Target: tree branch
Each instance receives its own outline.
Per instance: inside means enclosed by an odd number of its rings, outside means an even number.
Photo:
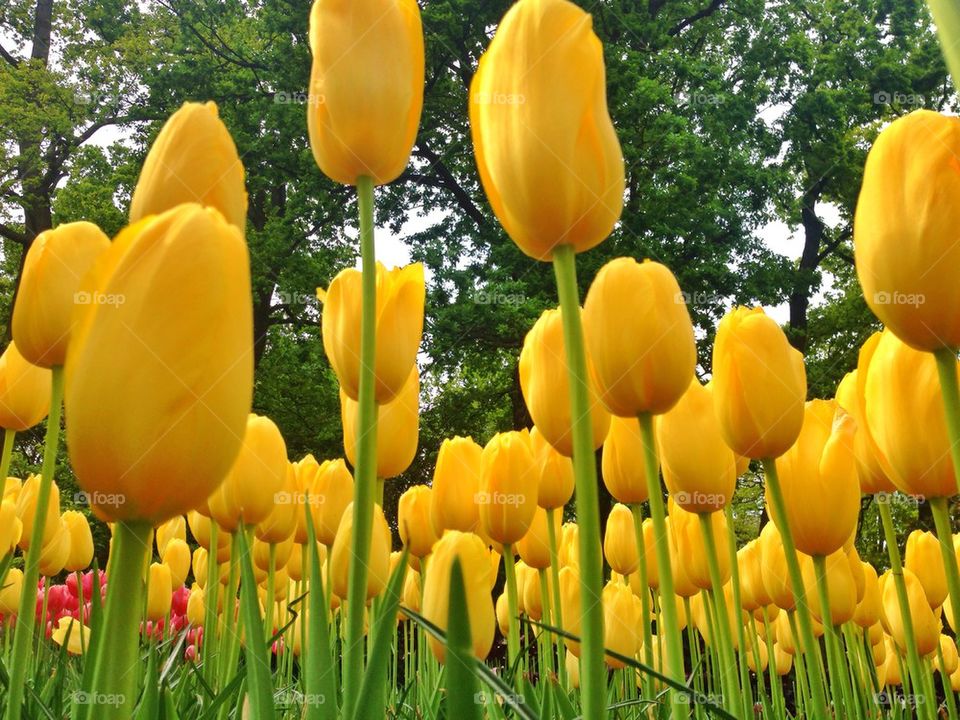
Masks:
[[[682,20],[674,26],[668,31],[668,35],[672,36],[676,36],[686,28],[692,25],[696,22],[712,15],[723,5],[724,0],[711,0],[711,3],[692,15]]]

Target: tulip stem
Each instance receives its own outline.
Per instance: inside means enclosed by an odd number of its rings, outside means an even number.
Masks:
[[[562,628],[563,624],[559,580],[558,544],[554,520],[556,508],[549,508],[546,510],[547,518],[549,551],[550,555],[552,586],[553,620],[555,627]],[[561,686],[566,690],[567,684],[564,644],[563,640],[556,636],[552,636],[551,641],[555,647],[558,661],[557,668]],[[545,604],[551,600],[545,596],[543,600]]]
[[[353,716],[362,680],[364,661],[364,615],[368,572],[367,563],[370,549],[376,487],[377,406],[375,397],[376,289],[376,269],[374,231],[374,185],[371,177],[363,176],[357,179],[362,273],[361,332],[356,440],[355,490],[349,570],[343,680],[344,703],[343,716],[348,718]]]
[[[218,525],[211,517],[210,522],[209,544],[206,580],[204,591],[204,623],[200,649],[202,661],[203,678],[213,687],[219,675],[217,668],[219,657],[217,653],[218,597],[219,584],[218,539]]]
[[[956,89],[960,90],[960,49],[957,44],[960,40],[960,10],[954,0],[927,0],[927,4],[937,27],[941,48]]]
[[[919,694],[918,701],[918,713],[922,712],[925,717],[931,715],[929,702],[922,685],[921,663],[917,648],[904,577],[900,552],[891,514],[889,508],[888,496],[877,495],[876,499],[891,567],[891,573],[894,583],[904,631],[907,654],[907,664],[910,674],[918,685]]]
[[[513,667],[520,650],[518,615],[518,596],[513,548],[508,544],[503,547],[503,555],[505,571],[508,606],[508,655],[509,667]]]
[[[275,717],[270,660],[264,635],[264,626],[260,613],[256,582],[252,564],[250,550],[253,532],[251,527],[242,524],[236,531],[238,543],[241,578],[240,584],[241,626],[245,634],[246,683],[249,715],[253,720],[263,720]]]
[[[823,625],[829,678],[828,678],[830,690],[833,697],[834,706],[839,708],[841,701],[847,713],[853,713],[849,697],[847,697],[841,676],[841,668],[838,663],[836,638],[829,601],[829,587],[827,574],[826,557],[822,555],[814,555],[812,559],[815,570],[815,584],[820,607],[821,621]]]
[[[145,589],[144,573],[152,529],[148,522],[121,522],[115,525],[105,614],[99,628],[89,695],[92,701],[84,707],[87,717],[109,720],[132,717],[137,698],[137,680],[139,673],[139,633]]]
[[[960,628],[960,573],[953,544],[953,536],[946,497],[929,498],[930,503],[945,569],[953,618],[953,627]]]
[[[947,348],[942,348],[934,353],[938,371],[950,447],[951,458],[953,463],[955,477],[960,491],[960,388],[957,375],[957,357],[954,350]]]
[[[651,626],[650,621],[650,595],[648,585],[646,548],[643,533],[643,522],[641,506],[639,503],[632,503],[630,507],[633,518],[635,540],[638,554],[638,578],[641,591],[641,602],[644,661],[649,667],[654,667]],[[650,698],[654,696],[653,678],[644,673],[642,683],[645,697]]]
[[[11,429],[5,429],[2,452],[2,456],[0,456],[0,482],[5,482],[8,476],[12,453],[16,435],[16,431]]]
[[[664,627],[660,633],[665,636],[667,652],[667,675],[678,682],[685,683],[682,640],[679,631],[676,601],[668,542],[670,537],[667,530],[662,490],[659,477],[659,467],[653,425],[653,417],[648,413],[642,413],[638,416],[644,453],[645,473],[648,486],[648,499],[655,540],[654,545],[658,570],[660,608]],[[671,690],[671,715],[676,720],[685,716],[688,700],[681,691]]]
[[[47,424],[41,476],[29,545],[24,562],[22,588],[16,623],[9,681],[9,697],[5,716],[6,720],[20,720],[21,716],[28,654],[36,619],[36,604],[39,563],[58,451],[63,392],[63,366],[53,366],[51,378],[51,403]],[[7,430],[3,452],[6,459],[8,444],[12,450],[12,438]]]
[[[728,502],[723,511],[727,524],[727,550],[729,554],[731,566],[731,584],[733,605],[739,618],[742,602],[735,527],[732,504]],[[745,717],[750,717],[754,704],[749,672],[745,656],[746,640],[746,634],[743,622],[736,622],[739,650],[737,654],[739,665],[741,686],[744,697],[744,709]],[[758,671],[758,684],[762,686],[762,672]],[[760,667],[759,660],[755,666]]]
[[[563,324],[565,353],[568,367],[577,515],[579,530],[580,581],[582,604],[582,647],[581,662],[582,716],[587,720],[598,720],[603,717],[606,698],[606,675],[604,661],[603,610],[601,600],[603,578],[596,465],[592,435],[587,365],[582,329],[579,293],[576,276],[575,251],[571,245],[561,245],[554,250],[553,261]]]
[[[780,533],[784,549],[785,558],[796,603],[796,613],[799,623],[803,650],[809,653],[809,679],[813,716],[824,719],[828,717],[822,678],[816,669],[819,664],[819,646],[814,635],[805,592],[800,566],[788,521],[785,505],[774,458],[767,458],[762,461],[770,497],[770,506],[775,524]]]

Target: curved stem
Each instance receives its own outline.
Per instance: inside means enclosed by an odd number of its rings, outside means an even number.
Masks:
[[[376,291],[376,269],[374,235],[374,187],[372,178],[363,175],[357,181],[362,269],[362,299],[359,386],[356,437],[355,493],[353,507],[353,527],[351,540],[346,623],[346,643],[344,649],[344,717],[353,717],[361,684],[364,664],[364,612],[368,572],[367,563],[370,547],[376,486],[377,406],[375,396]]]
[[[638,416],[643,445],[646,477],[648,485],[650,511],[656,540],[654,544],[659,578],[660,609],[664,626],[661,634],[665,635],[668,661],[664,674],[681,683],[685,684],[682,641],[680,637],[669,549],[669,536],[667,530],[663,497],[659,477],[659,466],[655,442],[652,416],[646,412]],[[671,690],[671,714],[675,720],[685,716],[684,696],[679,691]]]
[[[563,323],[565,349],[568,368],[573,440],[577,514],[579,529],[580,582],[582,601],[581,683],[582,693],[582,715],[587,720],[602,718],[606,695],[606,676],[604,662],[603,610],[600,602],[603,582],[597,480],[589,402],[587,365],[581,324],[579,294],[577,286],[574,248],[568,245],[562,245],[554,251],[553,260]]]
[[[770,495],[773,518],[781,536],[787,566],[796,603],[796,615],[799,623],[803,647],[808,653],[813,666],[808,665],[813,716],[826,719],[827,713],[824,688],[821,675],[816,671],[819,657],[819,648],[814,635],[799,563],[788,522],[784,500],[774,459],[763,459],[763,463]]]
[[[960,573],[953,545],[953,536],[946,498],[930,498],[930,503],[945,569],[954,622],[953,627],[960,627]]]
[[[17,720],[21,718],[28,653],[35,626],[37,587],[39,572],[39,562],[58,450],[63,392],[63,367],[54,366],[51,375],[51,404],[47,422],[44,454],[30,543],[24,562],[22,588],[15,629],[13,650],[10,663],[9,695],[5,720]]]

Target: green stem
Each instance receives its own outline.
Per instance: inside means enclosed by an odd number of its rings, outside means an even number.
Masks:
[[[955,0],[926,0],[938,30],[941,48],[948,68],[952,77],[955,88],[960,89],[960,46],[960,9]]]
[[[39,571],[39,561],[55,469],[59,442],[63,389],[63,367],[54,366],[51,375],[51,402],[46,431],[44,456],[30,541],[24,564],[22,590],[18,609],[13,648],[10,664],[9,697],[5,716],[6,720],[20,720],[21,716],[28,653],[35,626],[37,586]],[[6,435],[12,450],[12,439],[7,431]],[[7,451],[6,441],[3,453]]]
[[[149,549],[151,526],[146,522],[120,522],[115,525],[110,573],[110,581],[105,612],[100,628],[89,696],[95,701],[86,706],[87,717],[108,720],[131,718],[137,699],[137,682],[140,671],[139,638],[142,604],[145,593],[144,571]]]
[[[268,562],[266,589],[266,596],[264,606],[264,626],[269,637],[273,637],[273,612],[275,604],[275,583],[276,561],[276,543],[269,543]]]
[[[833,629],[832,618],[829,603],[829,590],[825,556],[819,555],[812,557],[816,576],[816,591],[819,599],[821,619],[824,628],[828,673],[829,686],[834,706],[839,710],[842,706],[846,712],[853,713],[852,708],[840,682],[840,666],[838,665],[836,639]]]
[[[217,611],[219,600],[218,594],[219,588],[219,567],[217,551],[218,545],[218,524],[210,517],[209,548],[207,558],[207,577],[204,589],[204,601],[205,605],[203,633],[201,643],[201,652],[203,677],[212,687],[219,675],[216,665],[218,658],[216,651],[217,643],[217,628],[219,620]]]
[[[953,536],[946,498],[939,497],[929,499],[931,507],[944,565],[953,615],[953,627],[960,627],[960,574],[953,546]]]
[[[577,285],[574,248],[568,245],[560,245],[554,252],[553,261],[562,316],[566,357],[568,365],[577,512],[579,527],[579,549],[582,608],[581,629],[582,633],[581,666],[582,714],[586,720],[596,720],[602,717],[606,693],[606,678],[603,647],[602,566],[597,480],[588,388],[588,374],[581,322],[581,312]]]
[[[754,701],[748,666],[746,662],[746,638],[744,624],[742,620],[742,600],[740,586],[737,546],[734,529],[735,527],[732,504],[728,503],[725,507],[724,514],[727,524],[727,548],[731,565],[731,584],[733,605],[737,614],[737,621],[736,625],[738,637],[739,651],[737,655],[739,663],[741,686],[744,698],[744,709],[745,717],[750,717],[753,710]],[[757,661],[758,675],[761,679],[758,684],[762,685],[762,674],[759,670],[760,666]]]
[[[941,646],[938,642],[937,653],[938,661],[948,714],[949,720],[957,720],[957,710],[950,676],[944,670],[944,659]]]
[[[660,611],[663,619],[662,635],[666,637],[667,661],[664,674],[681,683],[685,683],[682,642],[679,629],[669,547],[669,542],[662,491],[659,476],[659,466],[655,441],[652,414],[642,413],[638,416],[644,453],[645,471],[648,487],[650,512],[656,540],[654,544],[659,578]],[[687,712],[682,691],[671,690],[671,715],[676,720],[685,716]]]
[[[16,431],[11,429],[5,429],[4,436],[2,454],[0,457],[0,482],[4,482],[8,476],[13,447],[15,442]]]
[[[812,708],[814,717],[827,719],[827,711],[822,677],[816,672],[819,655],[819,648],[813,632],[801,571],[788,521],[784,500],[774,459],[769,458],[762,461],[766,476],[774,522],[780,532],[787,566],[796,603],[796,614],[800,627],[802,646],[808,653],[813,666],[808,665]]]
[[[357,179],[362,270],[362,292],[361,337],[356,442],[355,493],[353,507],[353,521],[346,615],[346,644],[344,648],[344,699],[343,716],[348,718],[353,716],[361,684],[364,664],[364,616],[368,570],[367,565],[370,547],[376,487],[377,407],[375,395],[376,289],[376,270],[374,232],[374,185],[371,177],[363,176]]]
[[[512,668],[520,650],[518,615],[518,596],[515,569],[515,561],[512,547],[508,544],[503,547],[503,556],[505,571],[508,602],[508,654],[509,666]]]
[[[737,677],[737,663],[733,652],[729,621],[729,615],[718,563],[716,542],[710,513],[700,513],[698,516],[706,550],[709,573],[717,616],[718,634],[716,638],[716,645],[719,650],[724,696],[724,706],[733,714],[742,713],[744,709],[740,701],[745,695],[738,686]],[[747,713],[741,717],[750,717]],[[741,644],[741,655],[744,648]]]
[[[894,528],[887,497],[880,496],[876,498],[891,566],[891,574],[893,578],[902,620],[907,652],[907,664],[910,675],[914,677],[918,685],[922,685],[922,678],[920,660],[917,648],[907,592],[903,575],[903,568],[896,534]],[[918,709],[926,717],[931,717],[931,707],[930,698],[923,694],[918,698]]]
[[[638,577],[641,590],[641,602],[644,662],[650,667],[654,667],[653,660],[652,635],[650,621],[650,596],[648,586],[646,550],[642,526],[643,520],[640,503],[633,503],[630,507],[633,518],[635,539],[638,555]],[[654,698],[654,689],[652,677],[645,673],[642,679],[644,696],[648,698]]]
[[[240,555],[241,585],[241,617],[245,635],[246,683],[247,693],[250,701],[244,713],[254,720],[263,720],[275,717],[273,701],[273,691],[270,660],[264,636],[264,625],[260,614],[256,583],[250,553],[252,529],[241,525],[237,531]]]
[[[944,348],[934,352],[937,366],[949,440],[951,457],[958,489],[960,491],[960,389],[957,376],[957,358],[955,353],[952,349]],[[938,0],[930,0],[931,7],[936,4]],[[955,83],[960,76],[955,75]],[[948,3],[952,5],[954,0]]]
[[[553,621],[555,626],[562,629],[563,625],[559,579],[559,565],[557,553],[557,544],[556,529],[554,520],[556,509],[550,508],[546,510],[548,530],[548,539],[551,565],[550,569],[552,580]],[[553,635],[551,639],[554,645],[558,660],[557,668],[561,686],[567,690],[567,680],[564,645],[559,636]],[[543,603],[549,602],[544,597]]]

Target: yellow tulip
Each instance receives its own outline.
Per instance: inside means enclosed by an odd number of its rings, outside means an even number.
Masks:
[[[53,577],[61,573],[70,557],[71,547],[71,535],[68,525],[62,518],[58,518],[57,530],[51,540],[43,545],[38,562],[40,575],[47,577]]]
[[[391,544],[390,529],[379,505],[375,505],[369,554],[365,560],[368,570],[366,596],[367,601],[381,593],[389,580],[389,568]],[[343,512],[330,557],[330,574],[333,592],[340,598],[347,598],[348,581],[354,516],[352,501]],[[300,554],[296,551],[292,554],[291,560]]]
[[[386,479],[395,477],[407,470],[416,455],[419,431],[419,372],[415,366],[398,395],[388,402],[378,406],[376,472],[377,478]],[[345,456],[352,466],[356,466],[356,444],[355,440],[358,403],[350,399],[341,387],[340,391],[341,413]]]
[[[687,390],[693,379],[696,362],[696,348],[692,323],[681,291],[672,273],[664,265],[648,260],[638,264],[633,258],[623,257],[612,260],[599,271],[585,299],[583,317],[584,335],[600,390],[600,398],[611,413],[623,417],[634,417],[641,413],[661,414],[670,410]]]
[[[683,509],[695,513],[711,512],[721,510],[732,501],[737,479],[737,459],[724,441],[713,408],[713,398],[710,384],[704,388],[695,377],[680,400],[671,410],[657,417],[656,436],[664,480],[674,502]]]
[[[907,538],[904,560],[904,566],[915,574],[923,589],[931,608],[936,608],[942,605],[948,594],[946,573],[938,539],[933,533],[913,530]]]
[[[538,506],[545,509],[554,509],[561,508],[569,502],[573,494],[575,481],[572,462],[571,458],[560,453],[543,437],[545,436],[535,427],[530,430],[531,449],[539,472]]]
[[[559,545],[557,550],[558,562],[561,567],[570,566],[579,568],[579,528],[574,521],[562,524]]]
[[[851,620],[854,616],[857,605],[855,584],[846,555],[841,549],[825,557],[826,578],[830,616],[829,620],[832,625],[839,626]],[[820,622],[825,622],[824,613],[819,601],[817,586],[818,578],[813,560],[808,555],[800,554],[802,572],[808,606],[813,617]]]
[[[853,450],[855,427],[853,419],[842,411],[838,413],[835,401],[814,400],[806,404],[801,432],[795,444],[776,461],[789,525],[796,549],[806,554],[827,556],[840,549],[856,530],[860,507],[860,489]],[[822,511],[825,506],[830,508],[829,514]],[[769,488],[767,502],[770,508]]]
[[[431,522],[435,533],[439,536],[447,529],[469,532],[476,530],[479,525],[479,514],[478,495],[480,484],[483,448],[469,437],[458,437],[444,439],[440,447],[434,469],[431,500]]]
[[[403,545],[409,549],[411,555],[417,558],[424,558],[430,554],[434,545],[439,538],[432,525],[430,515],[432,496],[431,488],[421,485],[408,488],[400,497],[398,505],[398,530]]]
[[[208,551],[204,548],[200,547],[193,550],[192,563],[192,569],[195,580],[200,587],[206,589],[208,578],[208,572],[210,568]],[[218,574],[217,581],[221,584],[227,584],[229,577],[230,564],[225,562],[220,562],[217,567]]]
[[[776,606],[783,610],[792,611],[795,606],[795,600],[787,567],[785,552],[779,532],[773,522],[768,522],[762,529],[759,537],[761,574],[763,583],[768,595]]]
[[[175,538],[167,543],[164,551],[161,556],[163,564],[168,567],[171,577],[171,583],[173,588],[178,588],[184,585],[190,570],[191,556],[189,547],[185,541],[179,538]]]
[[[909,613],[913,624],[914,637],[919,655],[923,657],[935,651],[939,641],[941,625],[928,603],[922,586],[914,573],[904,568],[903,579],[906,586]],[[905,653],[907,648],[902,619],[894,581],[890,579],[882,582],[882,610],[891,635],[901,653]]]
[[[580,637],[582,600],[580,592],[580,575],[578,566],[567,566],[560,569],[559,576],[559,581],[561,605],[562,629],[567,633],[576,637]],[[580,646],[578,642],[565,637],[564,641],[568,651],[580,658]]]
[[[253,368],[251,291],[247,248],[240,233],[215,210],[190,203],[139,222],[122,231],[86,277],[79,290],[106,300],[78,308],[65,367],[65,405],[67,444],[79,485],[93,495],[93,509],[106,520],[146,520],[157,523],[199,506],[224,479],[240,449],[251,401]]]
[[[423,264],[417,263],[389,270],[377,262],[376,321],[375,394],[377,403],[384,404],[394,399],[401,391],[413,372],[423,330],[425,285]],[[318,296],[323,303],[322,332],[325,353],[346,395],[356,401],[359,394],[361,306],[361,272],[353,267],[342,271],[335,277],[326,291],[318,290]]]
[[[670,503],[670,532],[675,542],[679,560],[684,566],[683,570],[699,589],[712,589],[707,552],[706,543],[699,515],[687,512],[677,505]],[[729,532],[724,514],[720,512],[712,512],[708,516],[714,535],[717,565],[719,569],[721,582],[726,583],[730,578],[732,569],[730,556],[727,550]]]
[[[497,625],[503,638],[509,638],[510,613],[509,608],[509,600],[506,592],[502,592],[497,598],[495,605],[495,612]]]
[[[67,511],[62,516],[62,520],[66,524],[70,538],[70,551],[64,567],[67,571],[74,572],[86,569],[90,564],[93,558],[94,549],[91,531],[87,518],[81,513],[76,511]]]
[[[338,458],[332,461],[325,461],[314,476],[312,487],[307,488],[309,494],[306,500],[313,518],[317,541],[329,547],[334,544],[344,514],[353,501],[354,479],[343,459]]]
[[[9,568],[5,579],[0,587],[0,615],[5,616],[15,615],[18,611],[20,598],[22,590],[23,578],[23,573],[21,569],[17,568]]]
[[[621,150],[607,109],[605,71],[601,43],[592,30],[590,16],[567,0],[520,0],[505,14],[487,51],[482,56],[470,87],[470,121],[474,148],[481,181],[495,213],[511,239],[530,257],[548,261],[557,245],[572,245],[577,252],[588,250],[608,237],[622,211],[625,169]]]
[[[258,524],[255,529],[256,538],[269,544],[279,544],[292,538],[296,529],[298,507],[302,500],[297,481],[296,471],[292,463],[287,462],[284,482],[281,491],[275,494],[273,500],[273,506],[268,516]]]
[[[526,564],[533,568],[540,570],[549,568],[551,563],[549,541],[549,522],[546,509],[538,507],[535,512],[533,519],[526,533],[517,543],[517,550]],[[553,517],[555,537],[559,538],[561,530],[560,513],[554,513]]]
[[[530,446],[529,435],[526,431],[497,433],[488,443],[483,450],[481,461],[481,479],[478,500],[481,527],[486,535],[497,543],[508,545],[515,543],[524,536],[532,523],[537,506],[537,496],[539,476]]]
[[[543,616],[543,601],[540,578],[540,572],[533,568],[528,568],[528,573],[526,571],[522,591],[524,613],[531,619],[535,621],[541,621]],[[548,595],[548,603],[551,596],[553,595]],[[550,592],[549,587],[549,579],[548,582],[548,592]]]
[[[552,446],[565,456],[573,457],[573,446],[568,367],[566,359],[561,314],[559,308],[545,311],[525,337],[519,360],[519,371],[521,390],[530,415],[539,431]],[[595,384],[591,381],[589,385],[590,405],[594,448],[598,448],[603,442],[610,424],[610,417],[598,400]]]
[[[713,350],[713,391],[715,412],[725,441],[739,455],[755,459],[774,458],[786,452],[798,437],[803,421],[806,390],[806,376],[802,356],[790,346],[781,328],[759,308],[750,309],[738,307],[728,313],[719,324]]]
[[[904,493],[930,498],[953,496],[957,490],[943,403],[935,360],[932,354],[912,349],[890,331],[885,329],[869,362],[865,393],[866,424],[881,453],[879,460],[893,483]]]
[[[791,671],[793,663],[793,654],[786,651],[778,643],[774,645],[774,658],[776,671],[778,675],[782,677],[787,675]]]
[[[64,224],[40,234],[32,242],[25,258],[12,317],[12,333],[18,349],[26,360],[35,365],[47,368],[64,364],[71,333],[73,306],[96,300],[76,292],[81,280],[98,256],[110,246],[109,238],[93,223],[80,221]]]
[[[191,626],[196,627],[203,627],[205,623],[205,619],[206,607],[204,590],[198,585],[194,583],[189,595],[187,605],[187,619]]]
[[[493,642],[496,621],[494,607],[490,592],[492,584],[491,569],[485,546],[477,535],[457,531],[447,531],[435,546],[424,578],[423,597],[423,616],[445,631],[449,620],[449,603],[452,565],[455,559],[459,560],[462,572],[473,651],[478,659],[483,660],[487,657]],[[442,664],[445,660],[445,645],[431,636],[429,640],[432,651]]]
[[[166,618],[171,609],[172,593],[173,588],[170,567],[161,563],[151,563],[149,570],[149,576],[146,612],[147,621],[157,621]]]
[[[193,537],[201,547],[209,551],[211,547],[211,529],[212,523],[210,519],[195,511],[189,511],[187,515],[187,522]],[[216,553],[218,560],[224,562],[229,558],[231,547],[231,534],[218,528]]]
[[[247,207],[247,195],[244,185],[244,168],[230,133],[219,116],[216,103],[209,101],[205,103],[186,102],[169,118],[153,143],[145,161],[131,199],[130,222],[136,222],[152,215],[163,213],[183,203],[197,203],[217,209],[226,221],[245,234]]]
[[[630,509],[623,504],[617,503],[611,510],[607,519],[603,543],[603,551],[607,562],[614,571],[622,575],[630,575],[637,572],[639,565],[638,549],[636,538],[634,519]]]
[[[417,613],[421,613],[421,576],[418,571],[410,569],[405,576],[401,596],[401,605],[412,610]],[[405,620],[408,617],[401,612],[401,619]]]
[[[629,586],[620,583],[608,582],[602,592],[602,598],[604,614],[604,648],[633,659],[642,643],[642,635],[638,632],[642,615],[641,600],[633,594]],[[605,661],[610,668],[620,669],[626,666],[623,662],[606,654]]]
[[[763,581],[763,569],[761,565],[761,548],[759,539],[751,539],[738,552],[738,565],[741,588],[741,596],[743,607],[750,611],[770,605],[773,601]]]
[[[879,623],[881,612],[881,596],[878,578],[876,571],[870,563],[862,562],[865,590],[862,598],[858,603],[852,620],[862,627],[868,628]]]
[[[285,442],[275,423],[267,417],[249,414],[240,452],[222,485],[212,494],[208,501],[212,516],[220,526],[231,532],[236,531],[240,524],[254,525],[266,519],[272,511],[277,499],[284,500],[282,493],[287,480],[287,459]]]
[[[51,374],[50,370],[31,364],[21,354],[15,342],[11,342],[0,356],[0,427],[8,430],[23,431],[37,424],[47,416],[51,400]]]
[[[413,0],[315,0],[310,16],[309,40],[313,58],[307,114],[309,137],[315,160],[322,171],[336,182],[354,186],[360,176],[370,176],[376,184],[385,184],[397,178],[405,168],[418,130],[423,100],[425,64],[423,35],[418,4]]]
[[[18,495],[16,505],[16,513],[22,525],[22,531],[19,542],[20,547],[25,553],[29,548],[36,517],[37,501],[40,485],[40,475],[30,475],[24,483]],[[60,528],[59,520],[60,514],[59,488],[54,481],[51,486],[50,494],[42,537],[42,546],[49,543]]]
[[[857,272],[866,300],[874,314],[903,341],[920,351],[960,347],[960,293],[953,270],[960,261],[955,229],[960,216],[955,200],[960,192],[960,182],[955,165],[960,148],[960,119],[927,110],[917,110],[892,122],[878,137],[868,155],[854,220],[854,244]]]
[[[286,563],[285,568],[286,572],[290,579],[296,582],[300,582],[303,578],[303,546],[295,544],[291,550]],[[374,532],[379,533],[383,528],[376,526]],[[375,559],[380,561],[380,553],[378,552]],[[380,550],[380,545],[376,545],[376,549]],[[344,575],[344,582],[346,582],[346,575]],[[389,550],[387,556],[389,563]],[[351,521],[351,531],[352,529],[352,519]],[[389,571],[387,575],[389,578]]]
[[[158,554],[162,557],[167,543],[174,539],[186,540],[186,518],[182,515],[178,515],[161,524],[156,528],[155,539]]]
[[[574,689],[580,689],[580,666],[578,656],[567,650],[565,656],[565,664],[568,680]]]
[[[23,528],[23,523],[17,515],[17,505],[13,499],[4,498],[0,504],[0,558],[14,551],[21,539]]]
[[[649,496],[648,484],[646,477],[643,441],[638,420],[634,417],[626,418],[612,416],[608,432],[602,449],[601,473],[604,484],[612,496],[619,502],[627,504],[635,504],[645,502]]]
[[[52,631],[51,638],[58,646],[65,647],[68,653],[72,655],[81,655],[84,647],[89,647],[91,633],[90,629],[71,616],[63,616],[58,620],[57,627]]]
[[[294,541],[301,544],[308,542],[308,538],[306,517],[308,509],[307,500],[307,490],[315,486],[321,466],[312,454],[308,454],[298,461],[291,463],[295,476],[295,495],[294,510],[296,523],[294,534]]]

